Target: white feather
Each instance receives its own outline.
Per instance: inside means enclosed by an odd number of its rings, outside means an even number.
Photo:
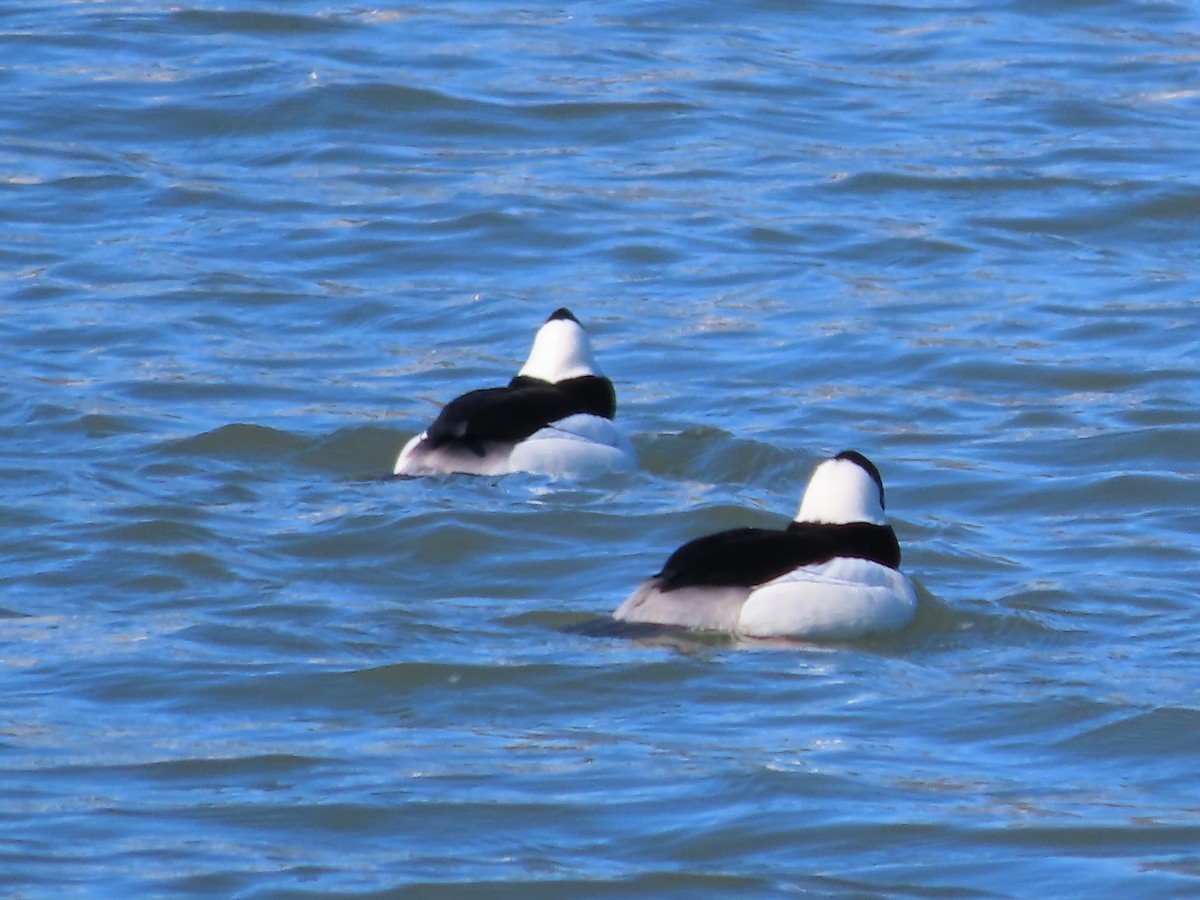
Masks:
[[[404,446],[395,464],[394,474],[412,476],[446,473],[459,473],[490,476],[524,472],[556,477],[583,477],[611,471],[631,471],[637,469],[637,456],[630,441],[611,420],[588,414],[574,414],[543,428],[516,444],[493,442],[485,444],[485,455],[481,457],[463,448],[451,446],[429,449],[423,444],[425,433],[414,437]]]
[[[451,445],[430,449],[425,443],[426,434],[423,432],[408,441],[400,453],[394,466],[393,475],[418,476],[452,473],[459,473],[486,476],[508,474],[512,444],[493,442],[485,444],[483,457],[464,448]]]
[[[576,477],[608,471],[631,471],[637,468],[636,455],[628,439],[612,421],[596,415],[581,413],[567,417],[541,429],[514,447],[508,461],[509,472],[531,472],[556,477]]]
[[[556,382],[569,378],[600,374],[595,362],[587,333],[576,320],[564,318],[552,318],[544,323],[538,331],[529,355],[518,374],[551,382]]]
[[[750,636],[790,636],[831,639],[849,639],[875,632],[896,630],[908,624],[914,616],[917,603],[916,591],[908,578],[898,571],[867,560],[839,558],[822,564],[798,568],[751,591],[742,609],[734,631]]]
[[[640,585],[614,612],[614,618],[621,621],[675,626],[703,630],[730,632],[736,631],[738,619],[750,590],[744,587],[701,587],[683,588],[665,592],[659,590],[657,579],[652,578]]]
[[[880,487],[862,467],[848,459],[833,458],[823,461],[816,469],[810,479],[795,517],[795,521],[828,524],[844,524],[858,522],[886,525],[887,519],[881,502]]]

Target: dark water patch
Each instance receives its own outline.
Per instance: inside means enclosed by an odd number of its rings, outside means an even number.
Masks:
[[[1097,758],[1111,765],[1137,765],[1148,767],[1165,764],[1171,758],[1190,759],[1200,735],[1200,711],[1191,708],[1163,707],[1129,716],[1087,730],[1058,742],[1056,746],[1060,749]]]
[[[591,691],[626,691],[638,685],[684,684],[701,674],[698,670],[675,661],[644,661],[630,665],[615,666],[611,662],[584,658],[573,662],[549,663],[499,659],[489,663],[471,662],[421,662],[395,663],[348,673],[344,677],[357,684],[370,686],[372,690],[386,696],[401,697],[420,690],[429,700],[438,695],[442,701],[471,703],[467,691],[483,691],[517,705],[511,707],[512,711],[520,710],[520,695],[523,687],[555,685],[556,702],[583,703]],[[491,715],[499,711],[493,706]]]
[[[976,223],[983,228],[1004,230],[1023,234],[1054,235],[1068,237],[1090,237],[1109,236],[1121,244],[1133,244],[1145,240],[1154,240],[1168,243],[1186,241],[1186,231],[1179,224],[1195,214],[1200,198],[1189,186],[1147,196],[1140,186],[1127,186],[1121,190],[1109,187],[1107,194],[1074,203],[1055,213],[1040,215],[1035,214],[1005,217],[979,218]]]
[[[257,617],[249,618],[242,609],[216,620],[189,625],[173,636],[175,640],[191,645],[193,654],[229,665],[230,687],[239,694],[260,690],[277,696],[303,696],[304,689],[292,689],[295,684],[314,685],[322,683],[322,671],[337,660],[357,657],[361,651],[347,642],[350,632],[341,618],[326,610],[315,616],[306,609],[297,614],[295,604],[260,605]],[[294,660],[308,660],[318,671],[311,674],[289,675]],[[234,669],[242,674],[241,683],[235,687]],[[196,688],[203,684],[202,670],[197,672]],[[219,689],[222,678],[211,678],[212,686]]]
[[[54,776],[65,779],[92,780],[98,784],[114,777],[125,777],[162,786],[166,788],[189,786],[221,790],[246,789],[252,786],[262,790],[284,790],[289,781],[313,769],[336,764],[336,760],[291,754],[253,754],[225,757],[196,757],[178,756],[148,759],[134,763],[120,762],[109,764],[77,764],[39,768],[26,772],[41,777]]]
[[[255,37],[301,37],[326,36],[357,26],[352,18],[329,15],[309,15],[271,11],[180,9],[170,11],[169,16],[172,23],[205,35],[245,35]]]
[[[149,199],[148,207],[156,211],[172,213],[200,212],[207,217],[219,209],[231,213],[251,213],[255,207],[253,198],[224,189],[216,185],[174,183],[165,185]],[[279,210],[280,203],[299,212],[307,208],[302,201],[290,199],[271,203],[274,209]]]
[[[740,236],[747,244],[778,247],[802,245],[805,241],[801,236],[784,229],[773,227],[752,226],[739,231]]]
[[[227,153],[265,134],[285,132],[318,136],[328,129],[359,132],[377,127],[392,128],[398,123],[414,120],[422,125],[417,132],[422,143],[439,138],[503,134],[516,138],[525,133],[501,106],[457,97],[437,90],[398,83],[324,83],[305,78],[307,73],[237,70],[241,75],[225,89],[234,100],[173,102],[167,99],[126,110],[122,126],[131,133],[155,135],[157,145],[217,139],[223,142]],[[108,118],[94,118],[78,128],[91,132],[110,127]],[[258,154],[259,150],[249,149],[238,152]]]
[[[95,413],[79,416],[75,425],[80,434],[89,439],[102,439],[121,436],[144,434],[152,427],[153,421],[148,417],[132,413],[126,414]]]
[[[810,460],[800,459],[770,444],[737,437],[718,427],[691,427],[683,432],[646,435],[637,442],[642,467],[657,476],[675,481],[691,481],[699,483],[738,485],[777,485],[782,481],[795,480],[797,505],[803,488],[802,480],[794,474]]]
[[[257,462],[267,459],[275,460],[281,456],[294,454],[303,447],[303,441],[294,435],[266,426],[243,423],[226,425],[185,439],[173,441],[159,450],[164,454],[187,457],[203,457],[221,459],[235,459],[248,462]]]
[[[452,565],[477,557],[486,552],[493,537],[493,527],[485,520],[466,521],[465,517],[437,514],[410,515],[404,523],[398,523],[394,515],[383,512],[365,514],[349,511],[313,527],[279,535],[275,542],[275,552],[284,553],[290,558],[315,563],[339,564],[358,559],[369,561],[380,558],[389,558],[398,569],[419,559],[432,566]]]
[[[389,478],[397,456],[410,435],[398,433],[392,429],[365,425],[341,428],[309,443],[296,457],[299,463],[317,470],[325,471],[342,478],[361,481]]]
[[[878,260],[884,267],[908,266],[918,270],[943,261],[949,256],[973,254],[973,248],[947,239],[925,235],[915,236],[891,236],[880,239],[857,243],[829,255],[835,258],[869,256]]]
[[[502,108],[494,104],[456,96],[445,91],[402,84],[381,82],[337,85],[322,87],[318,93],[320,108],[329,115],[350,116],[346,124],[358,122],[354,115],[385,115],[392,118],[415,115],[430,117],[421,132],[426,138],[450,133],[471,134],[485,125],[503,134],[519,134],[510,117],[507,121]]]
[[[137,520],[106,526],[99,536],[112,543],[135,551],[171,547],[202,545],[216,538],[216,534],[209,528],[197,523],[180,521],[176,517],[164,518],[160,516],[140,518],[136,512],[131,516]],[[121,518],[130,518],[128,514],[122,513]]]
[[[844,193],[872,197],[889,192],[938,192],[947,194],[952,199],[978,194],[991,198],[1011,193],[1027,193],[1038,199],[1044,198],[1048,192],[1067,189],[1086,190],[1091,186],[1086,181],[1057,177],[1045,173],[1017,172],[1002,175],[985,172],[969,176],[931,173],[927,174],[892,170],[856,172],[823,187],[834,194]]]
[[[942,628],[934,634],[940,634],[947,644],[986,646],[1042,647],[1047,649],[1072,645],[1088,640],[1090,632],[1085,623],[1072,616],[1076,597],[1052,586],[1033,586],[992,596],[965,596],[939,610],[936,601],[929,603],[935,626]]]
[[[1042,849],[1057,848],[1086,859],[1119,859],[1131,857],[1136,851],[1151,848],[1160,854],[1190,853],[1200,835],[1200,830],[1196,826],[1154,821],[1140,822],[1123,821],[1120,812],[1115,812],[1112,822],[1092,824],[1081,823],[1056,826],[1031,825],[994,831],[989,830],[977,832],[974,837],[979,841],[996,841],[1003,845],[1016,845]]]
[[[120,392],[131,403],[166,406],[187,404],[196,407],[225,403],[231,407],[228,414],[231,418],[237,415],[237,409],[249,402],[252,397],[265,398],[272,395],[277,402],[295,400],[299,394],[295,383],[282,383],[279,376],[268,380],[261,372],[241,373],[242,377],[228,378],[228,360],[215,368],[224,368],[226,377],[218,377],[215,373],[191,374],[172,373],[162,380],[139,380],[116,384]],[[243,427],[266,427],[247,424]]]

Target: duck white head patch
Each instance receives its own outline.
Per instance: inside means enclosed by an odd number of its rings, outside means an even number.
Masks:
[[[570,378],[599,374],[593,355],[588,335],[574,315],[567,308],[560,308],[551,315],[538,331],[528,358],[518,374],[554,383]]]
[[[845,524],[859,522],[883,525],[887,524],[883,484],[877,469],[866,457],[856,451],[846,451],[821,463],[816,469],[810,479],[795,517],[795,521],[828,524]]]

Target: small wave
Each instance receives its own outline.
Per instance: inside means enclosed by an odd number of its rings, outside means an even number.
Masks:
[[[274,458],[298,452],[307,445],[304,439],[290,433],[266,426],[243,423],[228,424],[187,438],[173,440],[159,450],[166,456],[191,457],[209,457],[255,461],[267,458]]]
[[[1174,757],[1183,760],[1192,760],[1200,743],[1200,709],[1177,706],[1164,706],[1122,716],[1118,719],[1080,732],[1057,742],[1056,746],[1061,749],[1110,761],[1132,757],[1147,765],[1153,760]]]

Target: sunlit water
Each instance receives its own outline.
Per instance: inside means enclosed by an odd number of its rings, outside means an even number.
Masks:
[[[322,897],[1175,896],[1200,892],[1200,651],[1197,644],[1200,305],[1196,273],[1200,203],[1200,16],[1185,3],[763,3],[599,3],[540,8],[464,2],[421,9],[324,4],[25,3],[0,12],[0,274],[5,371],[0,396],[0,642],[0,892],[14,896]],[[726,526],[783,524],[820,456],[853,446],[879,463],[908,570],[924,590],[916,623],[897,635],[835,646],[611,634],[597,624],[683,540]],[[587,324],[643,463],[641,472],[569,484],[531,477],[387,479],[397,449],[457,393],[510,378],[547,313],[564,304]]]

